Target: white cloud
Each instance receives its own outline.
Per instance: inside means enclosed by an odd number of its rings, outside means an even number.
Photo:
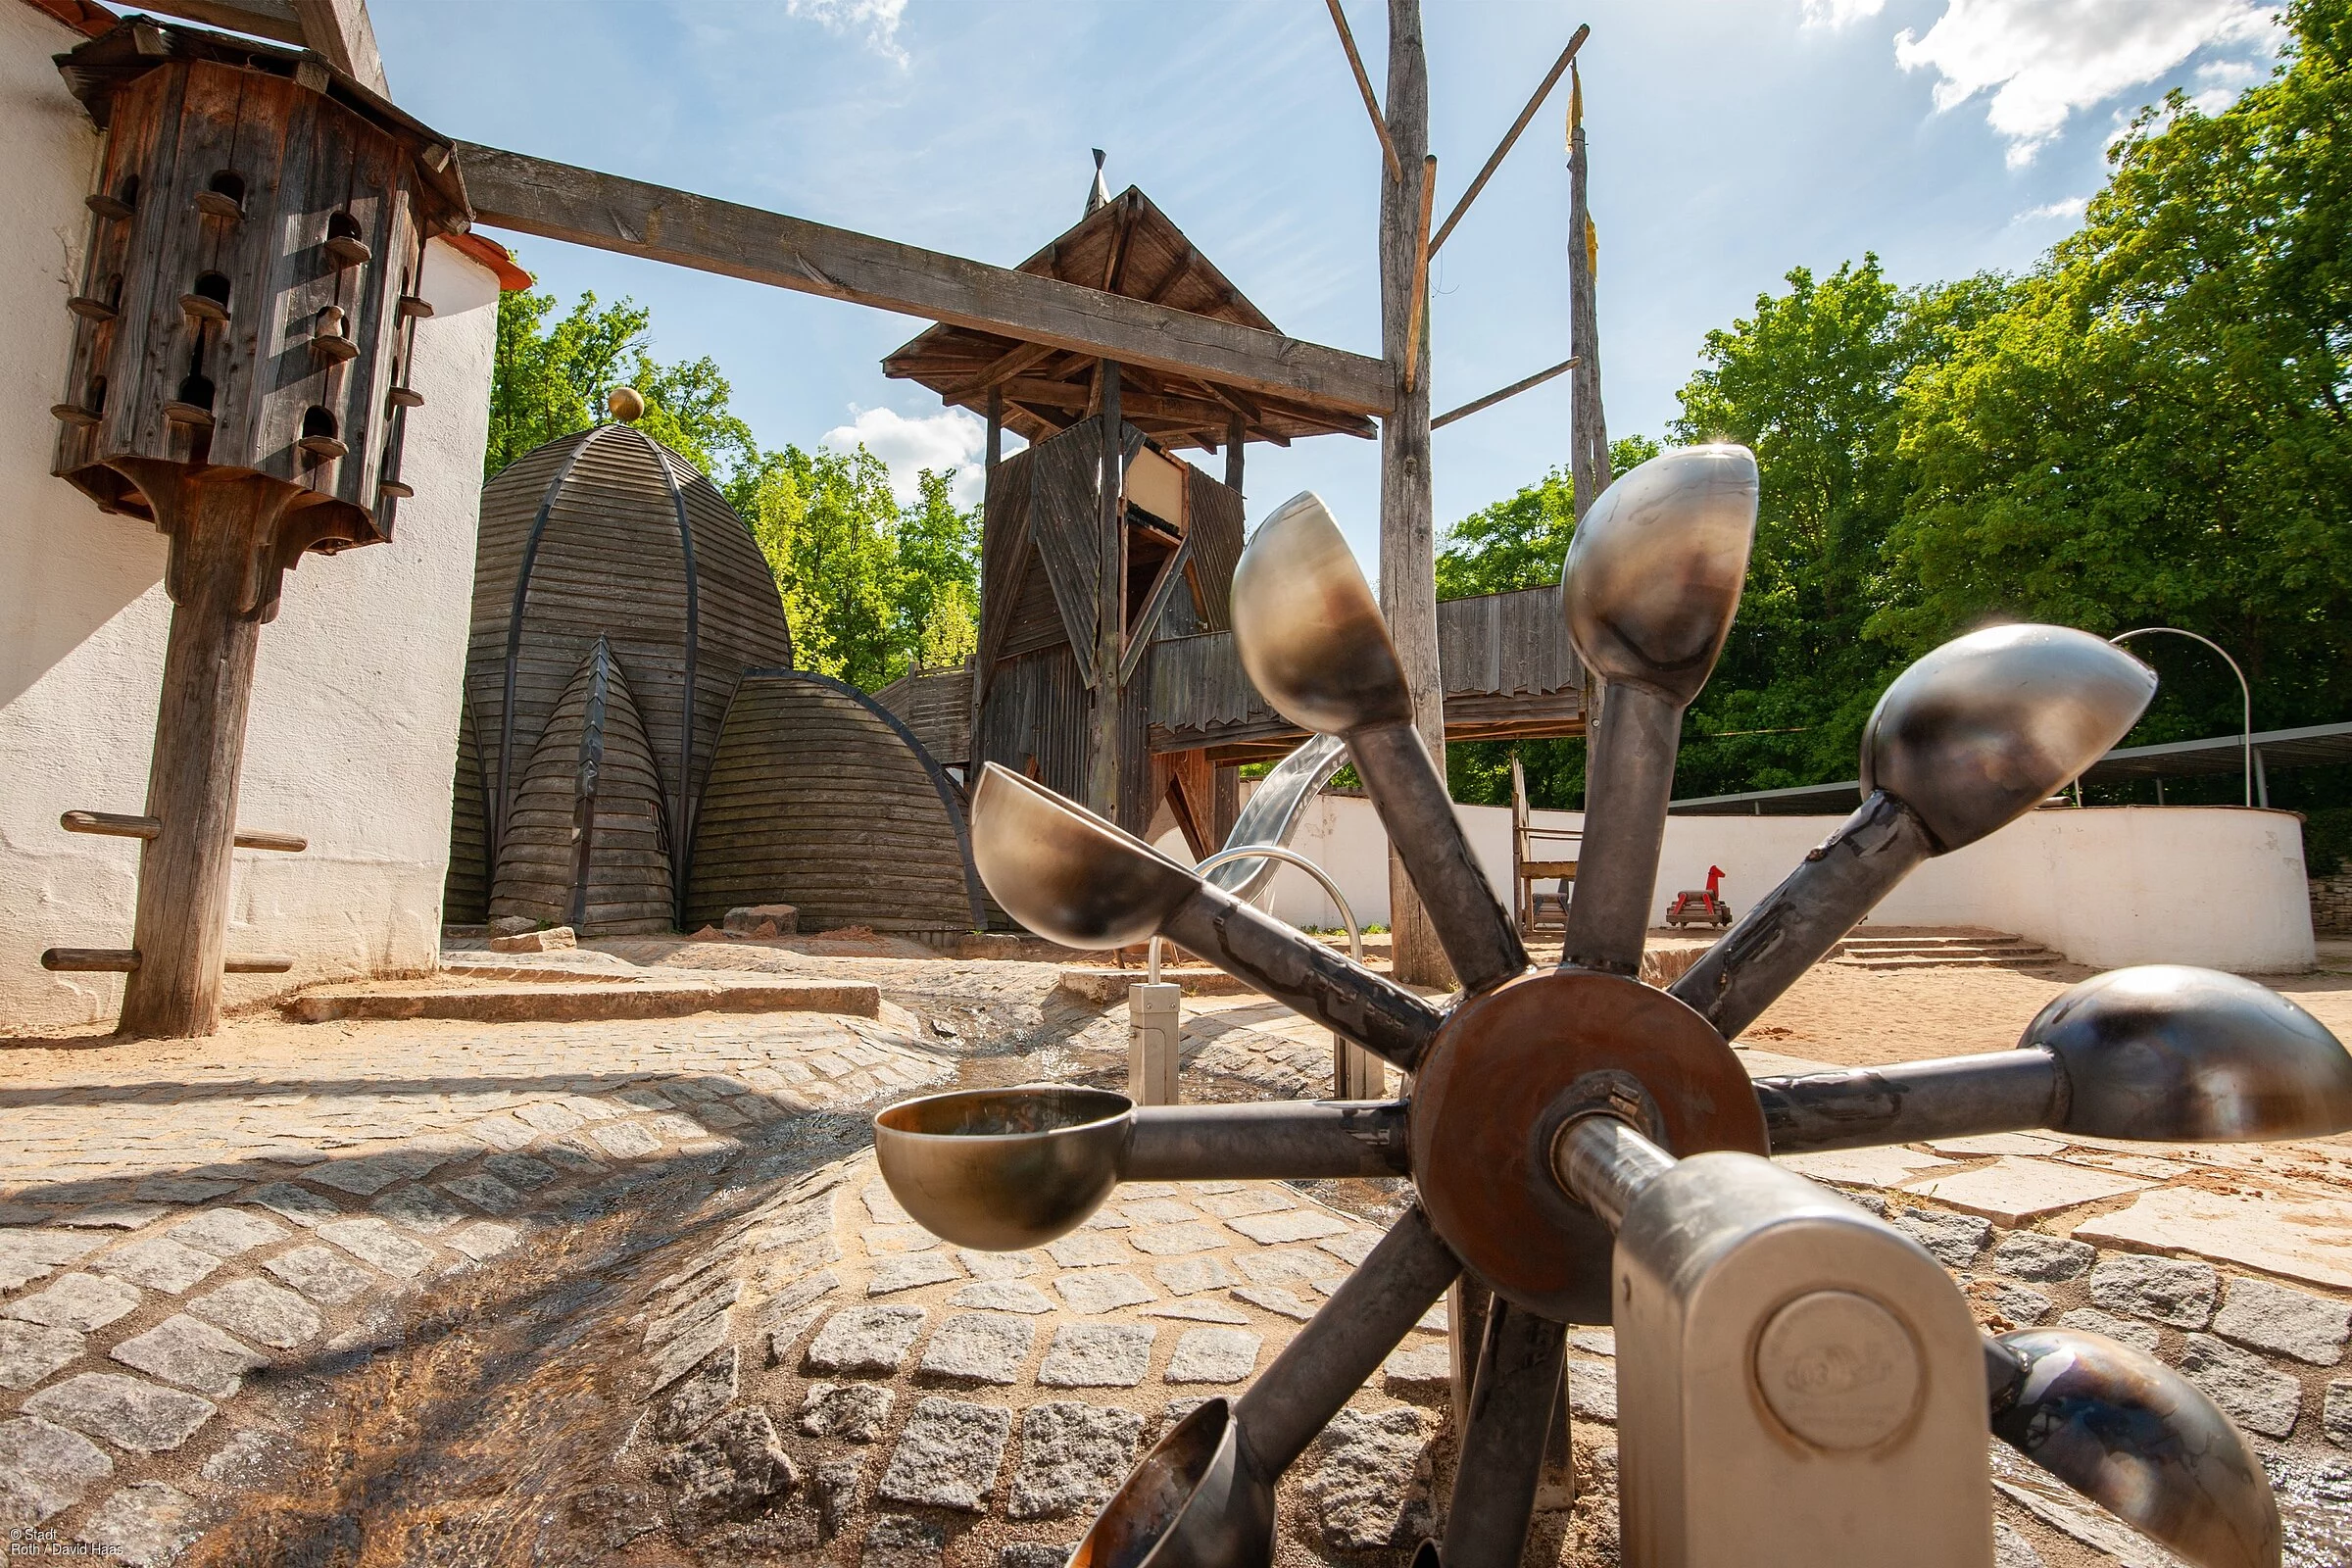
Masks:
[[[1802,26],[1826,26],[1834,29],[1879,14],[1883,9],[1885,0],[1802,0]]]
[[[828,30],[841,35],[862,34],[869,47],[904,68],[909,59],[896,38],[907,0],[786,0],[786,13],[790,17],[816,22]]]
[[[2262,0],[1947,0],[1945,12],[1923,36],[1906,29],[1895,36],[1895,59],[1904,70],[1932,69],[1937,75],[1933,97],[1939,113],[1988,91],[1987,121],[2009,143],[2007,162],[2014,168],[2030,163],[2041,147],[2058,134],[2072,115],[2167,74],[2209,45],[2247,45],[2268,38],[2277,7]]]
[[[844,452],[862,445],[889,466],[893,493],[903,505],[916,497],[919,471],[926,468],[938,472],[953,468],[958,470],[950,492],[957,506],[968,507],[978,502],[984,489],[982,464],[986,424],[967,410],[953,408],[911,418],[884,407],[857,411],[853,422],[826,431],[821,443]]]
[[[2020,212],[2013,218],[2012,222],[2026,222],[2050,220],[2078,220],[2085,211],[2087,198],[2083,196],[2071,196]]]

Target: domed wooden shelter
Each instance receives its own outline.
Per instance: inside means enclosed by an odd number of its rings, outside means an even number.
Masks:
[[[444,917],[455,924],[516,915],[600,935],[659,932],[719,920],[731,906],[785,902],[803,907],[805,930],[856,923],[903,932],[956,932],[987,923],[987,907],[970,860],[961,793],[908,731],[862,694],[792,667],[792,640],[772,574],[748,526],[693,464],[626,421],[563,436],[520,459],[484,485]]]

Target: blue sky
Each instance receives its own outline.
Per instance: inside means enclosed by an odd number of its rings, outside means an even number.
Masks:
[[[396,98],[442,131],[1009,266],[1077,220],[1100,145],[1114,188],[1138,183],[1286,332],[1345,348],[1377,352],[1375,231],[1380,157],[1323,5],[1313,1],[981,4],[979,0],[769,0],[757,4],[373,0],[371,11]],[[2268,6],[2247,0],[1592,0],[1582,4],[1427,2],[1440,212],[1451,205],[1579,21],[1593,28],[1583,54],[1607,413],[1612,433],[1663,433],[1707,329],[1728,324],[1795,265],[1823,270],[1875,250],[1897,282],[2025,268],[2074,224],[2119,124],[2174,84],[2216,104],[2262,74],[2279,38]],[[923,323],[880,312],[538,240],[501,235],[560,297],[632,295],[653,310],[658,356],[715,358],[763,445],[866,438],[906,481],[919,464],[977,466],[978,422],[879,372],[878,361]],[[1566,356],[1564,82],[1436,261],[1432,346],[1435,406],[1456,406]],[[1566,458],[1565,379],[1438,432],[1434,482],[1441,524],[1507,495]],[[1376,445],[1337,436],[1250,452],[1247,491],[1252,523],[1299,488],[1320,490],[1368,560],[1377,528]],[[1378,82],[1385,78],[1386,7],[1372,0],[1346,7]]]

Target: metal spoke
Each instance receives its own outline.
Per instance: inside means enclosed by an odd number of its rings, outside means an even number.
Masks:
[[[1444,1015],[1417,995],[1223,892],[1101,817],[992,762],[984,766],[973,800],[973,846],[976,864],[993,897],[1029,930],[1076,948],[1121,947],[1159,934],[1407,1071],[1419,1058]]]
[[[2039,1329],[2006,1334],[1985,1342],[1990,1426],[1994,1435],[2069,1486],[2202,1568],[2275,1568],[2281,1558],[2282,1525],[2268,1478],[2243,1437],[2204,1393],[2152,1356],[2097,1335]]]
[[[1757,473],[1752,454],[1737,446],[1709,446],[1676,450],[1639,466],[1605,490],[1578,525],[1562,572],[1562,606],[1572,643],[1585,665],[1602,684],[1591,740],[1584,837],[1567,921],[1563,963],[1623,973],[1639,970],[1684,710],[1704,685],[1728,634],[1743,584],[1756,516]]]
[[[1269,1482],[1287,1468],[1369,1378],[1458,1274],[1461,1266],[1415,1202],[1398,1221],[1244,1396],[1235,1407],[1245,1448]]]
[[[1203,1105],[1137,1106],[1120,1179],[1144,1181],[1392,1177],[1408,1173],[1406,1108],[1404,1102],[1273,1102]]]
[[[1374,595],[1328,511],[1316,495],[1304,493],[1284,504],[1256,530],[1235,570],[1232,609],[1237,653],[1255,687],[1285,716],[1315,732],[1344,737],[1388,836],[1427,907],[1457,977],[1471,991],[1484,990],[1526,969],[1527,957],[1514,927],[1474,859],[1440,772],[1414,725],[1411,697]]]
[[[1560,1396],[1565,1328],[1498,1298],[1489,1316],[1446,1522],[1442,1556],[1446,1568],[1514,1568],[1524,1549],[1556,1401]]]
[[[2065,1083],[2055,1058],[2045,1052],[2009,1051],[1871,1068],[1856,1068],[1816,1074],[1758,1078],[1754,1084],[1775,1154],[1880,1146],[2048,1127],[2060,1112]]]

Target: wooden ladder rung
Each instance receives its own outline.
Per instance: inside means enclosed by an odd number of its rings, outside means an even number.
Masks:
[[[225,958],[223,965],[224,972],[235,974],[258,973],[284,973],[292,969],[294,961],[291,956],[272,955],[258,955],[250,956]]]
[[[130,973],[139,966],[140,955],[134,950],[116,950],[53,948],[43,952],[40,961],[43,968],[51,971]]]
[[[157,817],[83,810],[68,810],[61,815],[60,824],[67,832],[153,840],[162,832],[162,821]],[[300,854],[308,849],[307,837],[267,830],[240,830],[234,836],[235,848]]]

